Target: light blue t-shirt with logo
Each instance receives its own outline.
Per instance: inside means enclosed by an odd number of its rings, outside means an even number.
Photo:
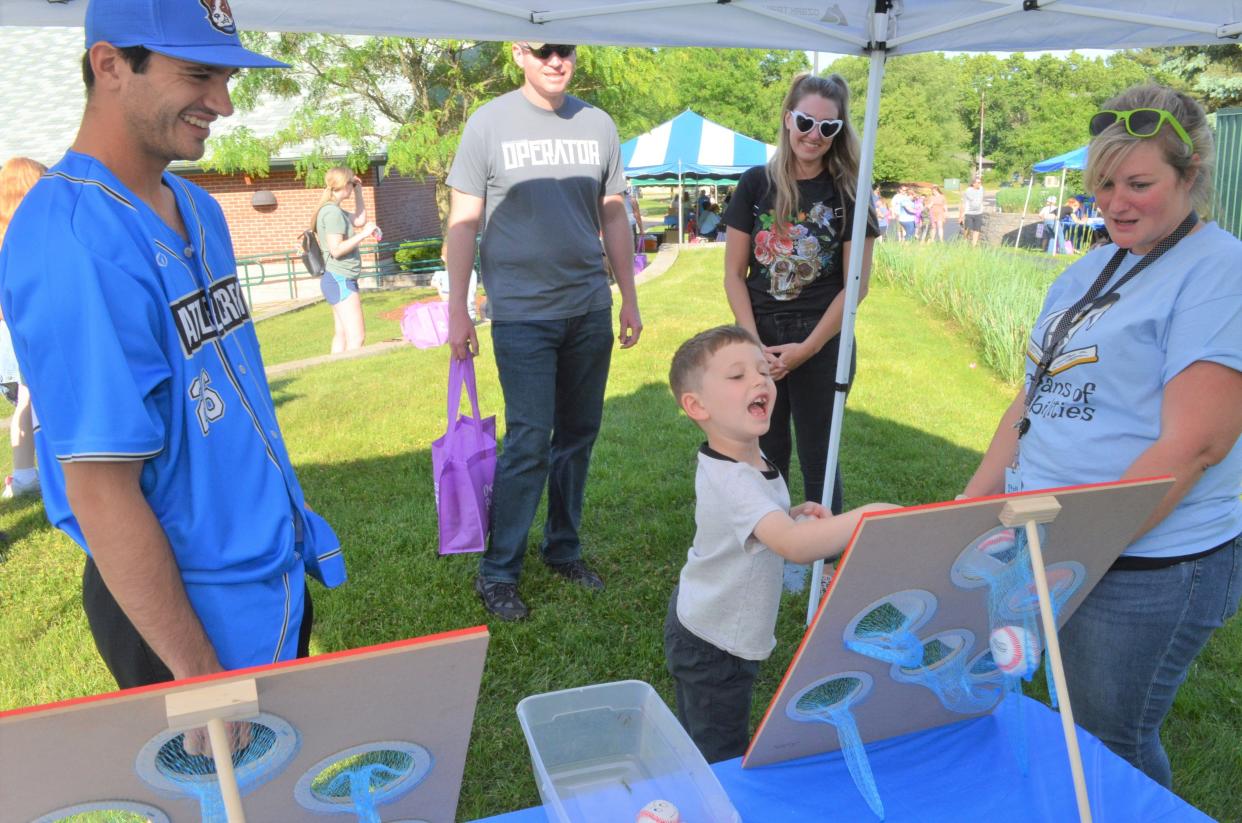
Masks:
[[[1092,310],[1071,330],[1030,409],[1031,429],[1021,440],[1017,481],[1025,490],[1114,481],[1160,437],[1163,389],[1176,376],[1196,361],[1210,361],[1242,372],[1242,242],[1213,223],[1188,236]],[[1170,515],[1129,547],[1126,556],[1172,557],[1203,552],[1242,532],[1242,445],[1236,442],[1226,458],[1205,472]],[[1060,316],[1086,292],[1118,248],[1110,245],[1092,252],[1066,270],[1052,285],[1029,341],[1026,378],[1028,384]],[[1111,281],[1119,280],[1142,256],[1128,254]]]

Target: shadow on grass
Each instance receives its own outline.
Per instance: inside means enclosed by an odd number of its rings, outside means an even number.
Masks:
[[[6,511],[6,526],[0,533],[0,564],[6,560],[11,545],[19,542],[35,531],[49,527],[40,497],[36,496],[27,496],[0,503]],[[10,519],[15,512],[17,514],[16,519]]]
[[[294,376],[285,377],[269,378],[268,382],[274,406],[278,408],[291,401],[298,399],[303,395],[293,392],[290,385],[295,382]]]
[[[663,383],[650,383],[607,401],[601,433],[594,452],[581,532],[585,556],[609,584],[601,595],[566,585],[545,568],[537,557],[543,510],[536,515],[520,590],[532,609],[531,619],[514,625],[491,621],[492,636],[467,764],[459,819],[471,819],[539,802],[514,709],[525,695],[631,677],[652,683],[671,706],[672,684],[663,667],[662,628],[665,606],[693,536],[695,455],[703,434],[680,413]],[[429,449],[423,448],[385,457],[341,463],[304,465],[298,470],[309,500],[335,527],[346,549],[351,582],[329,593],[315,586],[317,652],[350,648],[489,622],[472,589],[479,555],[439,556]],[[847,412],[843,456],[847,506],[882,498],[907,505],[954,497],[979,455],[907,426],[859,412]],[[805,601],[793,596],[783,609],[777,652],[764,666],[754,699],[755,721],[771,697],[801,637]]]

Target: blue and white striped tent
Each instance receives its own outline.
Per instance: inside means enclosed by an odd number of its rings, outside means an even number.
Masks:
[[[622,144],[621,153],[626,177],[659,178],[671,180],[728,177],[736,177],[749,168],[766,163],[775,151],[775,147],[736,132],[711,121],[692,111],[686,110],[674,118]]]

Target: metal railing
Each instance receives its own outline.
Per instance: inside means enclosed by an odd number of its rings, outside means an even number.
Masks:
[[[253,305],[253,288],[285,284],[288,289],[289,299],[297,299],[299,282],[303,284],[317,283],[318,279],[310,275],[301,264],[301,253],[297,248],[244,256],[236,259],[237,275],[240,283],[246,291],[247,301]],[[439,256],[413,262],[402,268],[394,261],[397,250],[410,245],[421,246],[441,245],[442,240],[439,236],[413,240],[364,243],[358,247],[363,265],[358,279],[372,279],[381,286],[385,278],[412,277],[417,285],[425,285],[430,282],[432,273],[445,267]]]

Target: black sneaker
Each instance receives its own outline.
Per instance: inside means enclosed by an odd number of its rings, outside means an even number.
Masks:
[[[581,559],[577,559],[565,563],[557,564],[549,564],[549,568],[555,573],[565,579],[592,591],[601,591],[605,590],[605,584],[601,577],[595,572]]]
[[[513,621],[522,620],[528,617],[529,610],[517,593],[517,583],[489,581],[478,575],[475,582],[475,589],[487,611],[506,621]]]

